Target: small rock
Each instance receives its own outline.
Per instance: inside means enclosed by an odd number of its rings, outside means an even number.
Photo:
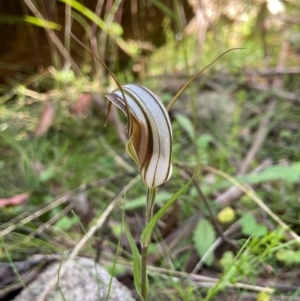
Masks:
[[[105,301],[107,297],[109,285],[112,276],[99,264],[88,258],[76,258],[68,263],[68,267],[59,280],[60,291],[58,288],[56,283],[55,289],[51,290],[47,296],[46,301]],[[45,271],[40,274],[38,278],[29,285],[28,288],[23,290],[13,301],[38,301],[39,298],[47,288],[48,284],[57,278],[61,264],[60,262],[55,262],[46,267]],[[115,279],[113,277],[108,300],[111,301],[135,301],[129,289]]]

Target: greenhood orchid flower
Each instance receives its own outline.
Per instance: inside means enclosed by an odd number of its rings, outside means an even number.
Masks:
[[[141,176],[145,184],[149,188],[154,188],[164,183],[170,178],[172,171],[171,157],[172,149],[172,131],[170,119],[167,111],[159,97],[143,86],[136,84],[129,84],[122,87],[122,91],[118,89],[105,97],[110,101],[109,110],[112,103],[119,108],[127,115],[128,121],[127,132],[128,130],[129,140],[126,149],[128,153],[136,163],[140,171]]]

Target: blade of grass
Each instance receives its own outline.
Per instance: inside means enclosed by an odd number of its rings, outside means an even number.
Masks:
[[[71,6],[66,3],[65,6],[65,26],[64,45],[67,51],[70,52],[70,35],[68,33],[68,27],[71,31],[72,20],[71,19],[72,14]]]
[[[181,27],[180,22],[177,15],[168,7],[161,2],[162,1],[156,0],[151,0],[151,2],[163,12],[170,17],[175,21],[178,28],[179,30]]]
[[[107,32],[108,32],[108,28],[105,22],[93,12],[86,7],[82,4],[77,1],[73,0],[60,0],[58,1],[62,2],[76,10],[80,12],[85,16],[96,24],[103,30]]]
[[[22,16],[18,16],[6,14],[2,14],[0,18],[0,24],[2,24],[9,23],[7,24],[16,23],[21,23],[26,22],[36,26],[57,30],[61,30],[61,25],[52,21],[47,20],[32,16],[26,15]]]
[[[126,221],[123,221],[124,225],[124,229],[131,248],[132,253],[133,273],[134,283],[136,290],[141,297],[142,297],[142,283],[141,279],[142,269],[141,256],[132,236],[125,222]],[[149,288],[148,278],[146,278],[147,280],[146,284],[148,292]]]
[[[60,1],[71,6],[71,7],[75,9],[99,26],[102,30],[104,32],[108,35],[113,38],[120,48],[129,55],[133,57],[134,53],[132,53],[131,49],[127,44],[121,37],[122,32],[122,28],[119,24],[115,23],[108,25],[99,17],[93,12],[83,5],[77,1],[73,0],[58,0]],[[26,1],[31,1],[29,0],[23,0]]]

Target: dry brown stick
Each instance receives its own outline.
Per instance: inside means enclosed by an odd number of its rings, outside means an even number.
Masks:
[[[277,17],[276,18],[286,23],[294,24],[299,25],[299,17],[294,17],[290,15],[288,15],[279,14],[275,16]]]

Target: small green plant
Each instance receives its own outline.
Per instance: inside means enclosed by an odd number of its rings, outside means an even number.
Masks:
[[[127,129],[129,140],[126,148],[127,152],[135,162],[139,169],[141,177],[147,188],[146,207],[146,217],[145,228],[141,236],[141,259],[131,236],[128,230],[126,231],[134,256],[134,270],[135,284],[137,291],[143,300],[147,300],[149,288],[146,269],[147,265],[147,255],[152,233],[158,221],[175,200],[182,194],[193,178],[169,200],[157,214],[153,218],[153,211],[158,187],[167,181],[170,177],[172,173],[172,165],[171,161],[172,151],[172,129],[169,117],[168,112],[185,88],[201,73],[215,61],[192,77],[180,90],[165,109],[160,98],[145,87],[135,84],[129,84],[121,87],[116,78],[102,61],[101,64],[106,68],[116,81],[119,89],[106,96],[109,102],[107,118],[108,117],[112,103],[119,108],[126,114],[128,121]]]

